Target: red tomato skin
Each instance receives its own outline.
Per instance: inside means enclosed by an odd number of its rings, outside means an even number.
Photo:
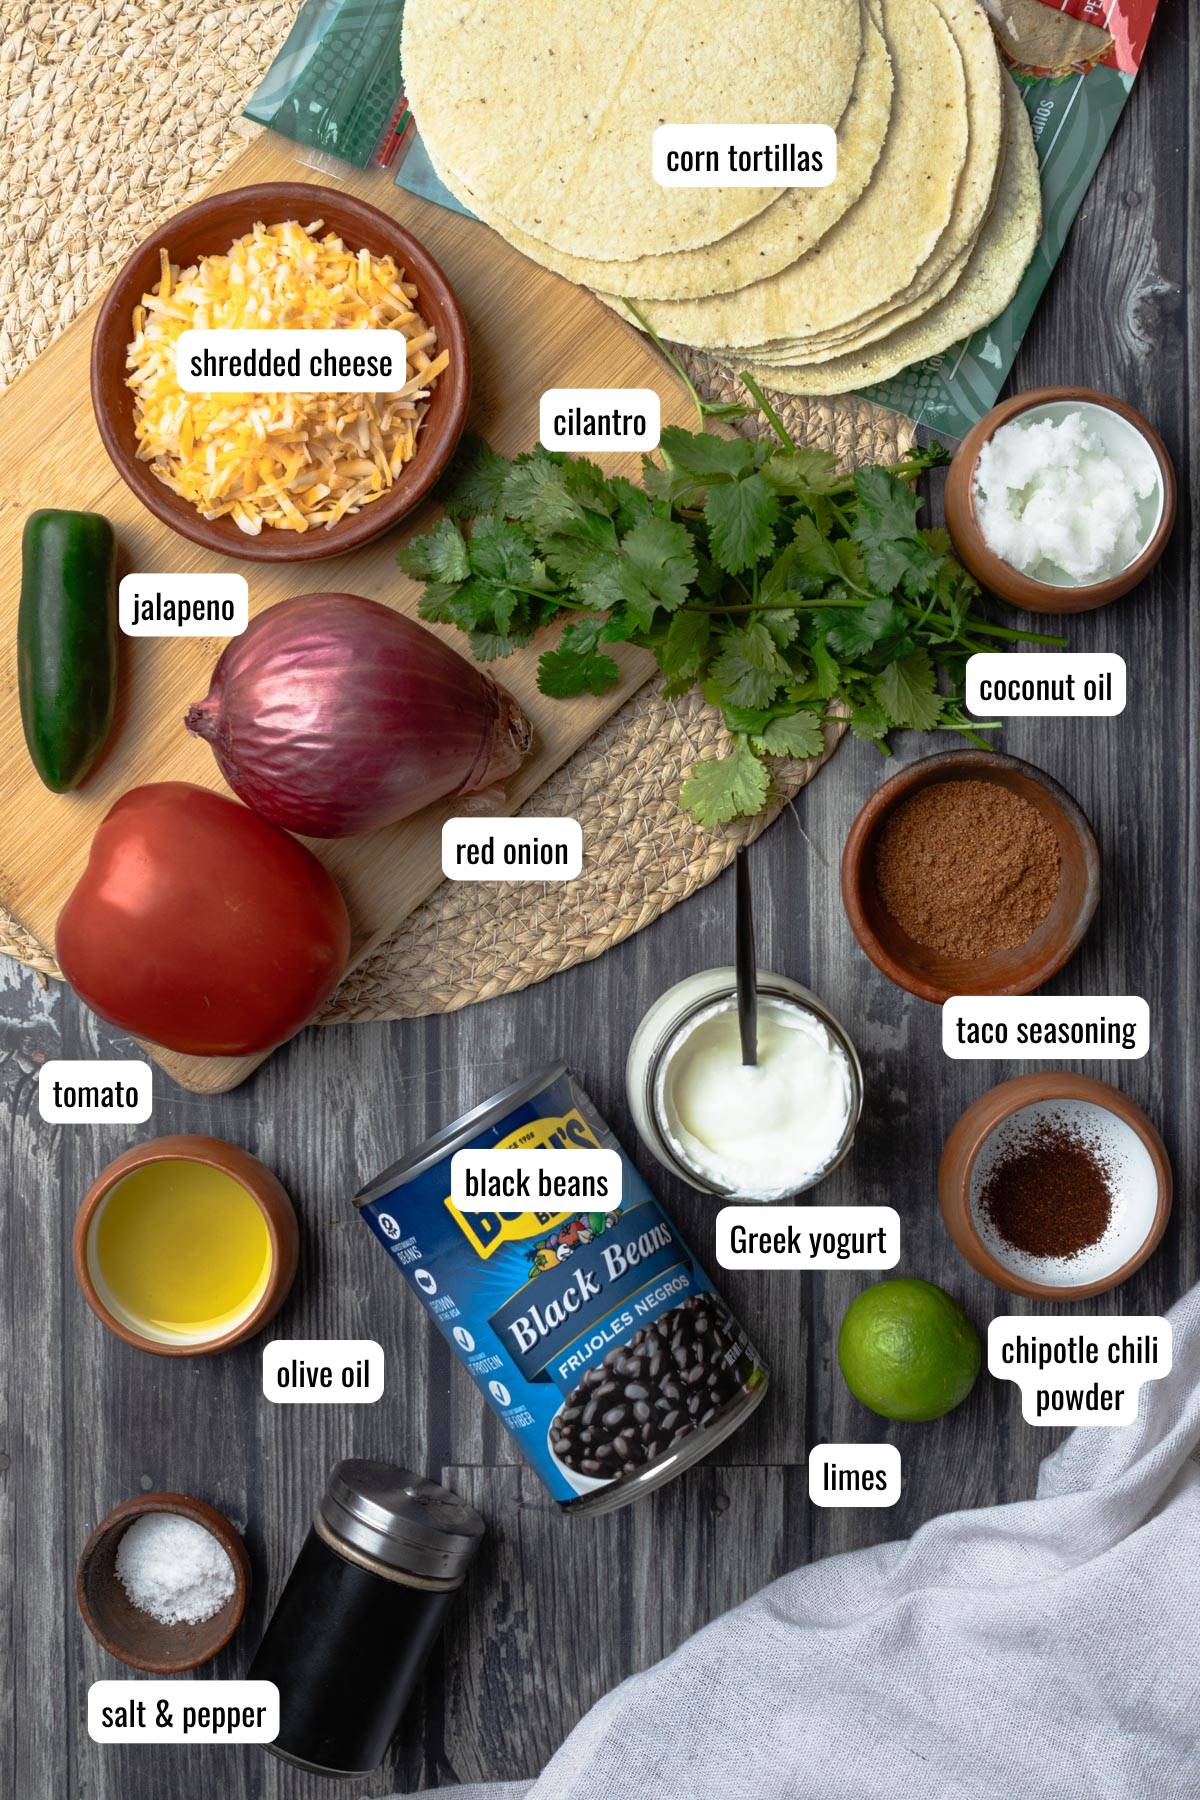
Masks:
[[[270,1051],[298,1031],[333,992],[347,965],[352,931],[345,903],[330,874],[302,843],[233,800],[192,784],[169,781],[131,789],[111,808],[94,835],[88,865],[60,914],[56,935],[57,958],[68,982],[91,1009],[112,1024],[168,1049],[196,1056],[239,1056]]]

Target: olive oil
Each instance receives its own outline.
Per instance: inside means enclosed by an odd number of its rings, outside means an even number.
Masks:
[[[222,1335],[244,1319],[263,1295],[271,1273],[271,1244],[265,1218],[250,1193],[227,1173],[203,1163],[179,1158],[148,1163],[120,1181],[100,1208],[89,1241],[91,1274],[107,1305],[133,1329],[165,1341],[202,1342]]]

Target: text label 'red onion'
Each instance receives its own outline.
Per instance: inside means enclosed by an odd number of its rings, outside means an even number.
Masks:
[[[266,330],[220,329],[184,331],[176,345],[176,379],[183,392],[283,393],[394,392],[405,386],[408,376],[404,334],[389,330]]]

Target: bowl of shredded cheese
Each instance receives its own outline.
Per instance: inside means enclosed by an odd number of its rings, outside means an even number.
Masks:
[[[100,310],[93,342],[90,386],[100,435],[120,475],[153,514],[185,537],[217,553],[257,561],[311,560],[342,554],[382,534],[414,508],[444,471],[463,428],[470,392],[469,352],[464,317],[448,280],[427,250],[387,214],[348,195],[301,182],[242,188],[210,196],[179,214],[142,243],[118,274]],[[186,330],[383,330],[397,337],[399,386],[392,392],[197,392],[180,387],[175,363],[179,339]]]

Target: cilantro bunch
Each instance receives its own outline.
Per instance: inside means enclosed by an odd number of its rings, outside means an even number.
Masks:
[[[539,658],[539,687],[550,696],[601,694],[618,680],[618,667],[606,647],[625,641],[653,652],[673,697],[696,685],[721,711],[735,743],[731,755],[697,764],[680,793],[683,806],[705,826],[756,813],[767,803],[770,757],[813,758],[824,750],[826,722],[845,718],[855,736],[884,748],[893,729],[955,729],[980,742],[961,702],[966,657],[1004,641],[1061,642],[993,625],[944,531],[920,528],[916,476],[947,457],[940,449],[915,453],[894,467],[871,466],[843,475],[831,454],[793,444],[775,419],[778,442],[719,437],[668,426],[661,435],[659,464],[645,457],[641,488],[584,460],[539,448],[510,462],[476,439],[460,454],[444,493],[446,517],[400,552],[401,567],[425,583],[420,615],[461,628],[481,661],[504,657],[562,615],[569,619],[557,644]]]

